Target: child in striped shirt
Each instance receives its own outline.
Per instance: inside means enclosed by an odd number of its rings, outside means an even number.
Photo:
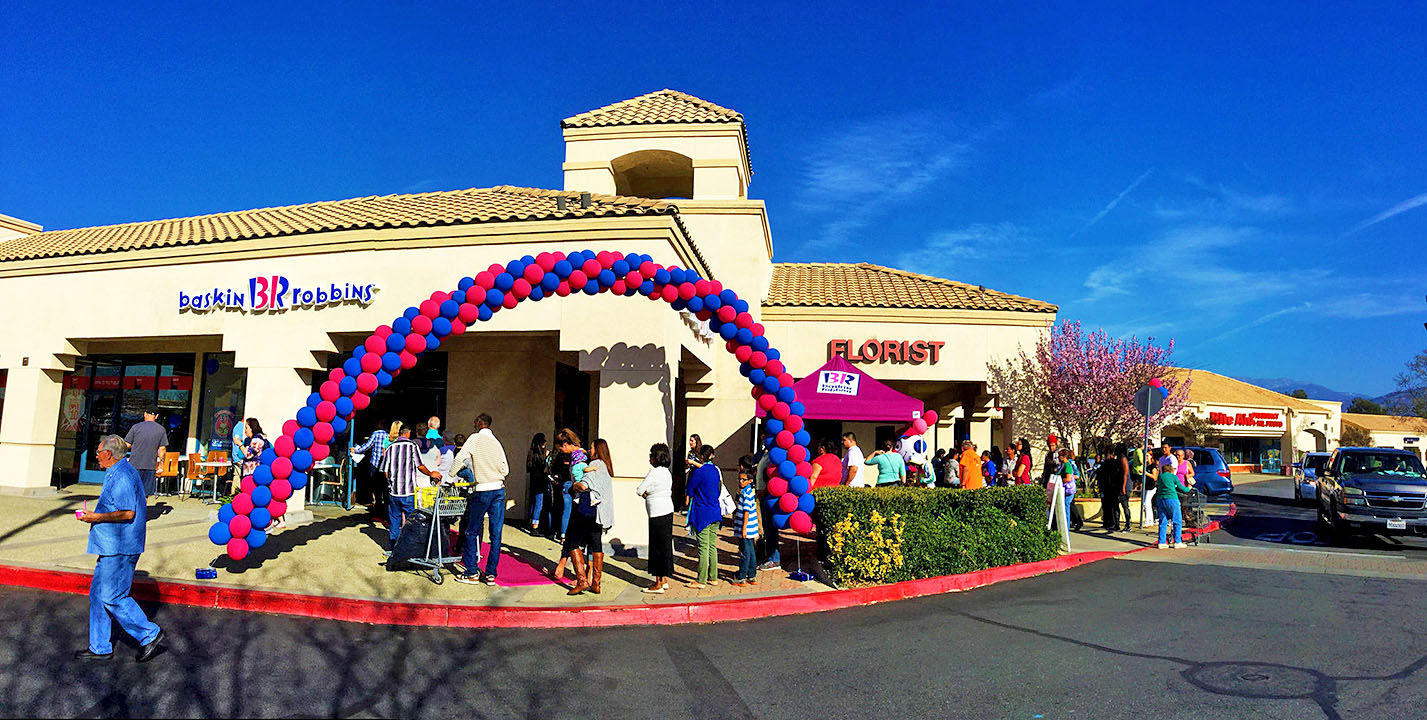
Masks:
[[[732,584],[737,587],[756,584],[757,564],[755,546],[755,542],[759,536],[760,520],[760,511],[755,493],[754,478],[756,471],[756,464],[751,456],[744,456],[739,463],[739,490],[734,521],[735,537],[739,540],[740,552],[740,565]]]

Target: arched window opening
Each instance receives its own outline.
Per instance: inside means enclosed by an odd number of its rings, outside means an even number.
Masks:
[[[694,178],[692,159],[679,153],[663,150],[645,150],[627,154],[614,159],[611,164],[614,173],[616,194],[654,199],[671,198],[693,198]]]

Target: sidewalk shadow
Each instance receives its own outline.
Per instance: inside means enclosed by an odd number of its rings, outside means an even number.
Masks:
[[[286,530],[275,535],[270,535],[262,547],[252,550],[247,557],[240,561],[236,561],[223,554],[213,561],[212,567],[238,575],[250,570],[260,568],[268,561],[295,550],[315,540],[348,528],[363,526],[360,531],[380,547],[385,547],[386,532],[373,524],[366,515],[354,514],[319,520]]]
[[[24,531],[53,519],[63,517],[67,515],[73,517],[75,509],[74,505],[87,498],[72,498],[65,501],[66,507],[51,510],[0,535],[0,544]]]

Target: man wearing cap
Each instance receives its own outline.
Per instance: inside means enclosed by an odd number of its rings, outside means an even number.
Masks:
[[[1063,463],[1060,462],[1058,455],[1058,437],[1052,433],[1047,438],[1048,450],[1043,462],[1043,468],[1041,478],[1041,485],[1045,486],[1053,477],[1057,477],[1058,472]]]
[[[124,439],[130,445],[129,460],[138,472],[146,498],[156,494],[156,469],[159,460],[166,451],[167,432],[156,420],[159,414],[159,409],[152,405],[144,409],[144,420],[131,427]]]

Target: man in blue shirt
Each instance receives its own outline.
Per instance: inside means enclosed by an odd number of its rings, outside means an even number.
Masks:
[[[103,661],[112,658],[113,649],[110,639],[113,619],[142,646],[137,661],[146,662],[161,652],[162,630],[149,620],[130,594],[136,564],[145,547],[146,495],[138,471],[127,458],[128,444],[115,434],[102,437],[96,453],[96,461],[106,472],[99,498],[93,511],[82,511],[78,517],[82,522],[91,523],[87,552],[98,556],[90,591],[89,648],[75,653],[75,659]]]

